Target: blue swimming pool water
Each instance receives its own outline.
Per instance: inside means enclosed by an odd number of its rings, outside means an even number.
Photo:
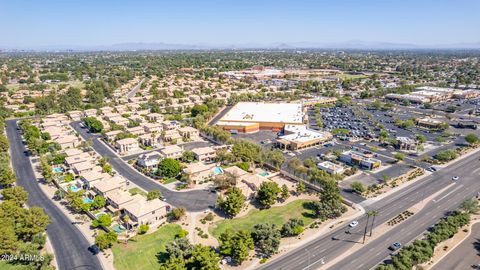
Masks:
[[[52,172],[55,173],[59,173],[63,172],[63,168],[59,167],[56,167],[52,169]]]
[[[76,186],[70,186],[70,190],[73,192],[77,192],[81,189]]]
[[[117,233],[121,233],[127,229],[123,226],[119,224],[117,224],[112,227],[112,229]]]
[[[270,174],[267,172],[262,172],[257,175],[264,177],[266,177]]]
[[[220,167],[216,167],[212,170],[214,171],[214,175],[222,174],[223,173],[223,169]]]
[[[93,199],[87,197],[83,199],[83,202],[86,203],[92,203],[93,201]]]

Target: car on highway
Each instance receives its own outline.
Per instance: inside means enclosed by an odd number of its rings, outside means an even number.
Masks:
[[[389,246],[389,249],[393,251],[400,249],[402,245],[400,244],[402,243],[396,242]]]
[[[452,180],[455,181],[459,180],[459,176],[454,176],[453,175]]]
[[[357,226],[358,225],[358,221],[352,221],[349,225],[349,227],[353,227],[352,228]]]

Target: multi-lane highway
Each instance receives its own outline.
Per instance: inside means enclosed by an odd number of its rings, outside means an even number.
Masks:
[[[116,171],[128,180],[145,190],[149,191],[154,190],[160,190],[167,202],[177,207],[184,207],[189,211],[202,211],[215,204],[217,195],[207,190],[196,190],[180,192],[173,191],[156,182],[153,181],[126,164],[123,160],[116,155],[111,148],[100,142],[100,135],[88,133],[86,129],[82,128],[79,121],[75,122],[71,122],[71,126],[86,140],[92,140],[95,151],[104,157],[108,157],[109,162]]]
[[[420,235],[429,227],[434,224],[447,212],[455,208],[464,200],[477,194],[480,189],[480,182],[474,177],[480,173],[480,164],[478,153],[455,162],[443,169],[391,195],[365,206],[365,211],[374,210],[379,211],[375,223],[379,225],[387,221],[426,198],[452,183],[452,176],[457,175],[461,177],[452,187],[440,194],[425,206],[422,210],[371,242],[363,246],[329,268],[331,269],[370,269],[388,257],[390,252],[387,247],[394,242],[408,243]],[[324,262],[328,263],[349,250],[354,245],[361,241],[366,218],[362,217],[358,220],[359,224],[349,235],[345,234],[346,227],[337,229],[270,262],[260,267],[260,269],[321,269]],[[332,241],[332,236],[341,239]]]
[[[12,163],[17,179],[17,184],[23,187],[29,194],[29,199],[27,203],[30,207],[37,206],[43,208],[51,220],[51,224],[47,228],[47,233],[54,249],[56,259],[59,269],[63,270],[66,269],[91,269],[93,270],[102,269],[99,259],[88,251],[89,243],[82,234],[60,210],[53,203],[40,188],[35,176],[24,144],[17,128],[16,120],[8,120],[6,123],[6,130],[10,145],[11,157]]]

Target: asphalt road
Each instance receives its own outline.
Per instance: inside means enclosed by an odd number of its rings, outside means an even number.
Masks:
[[[476,266],[480,264],[480,259],[479,255],[480,249],[480,224],[478,223],[473,225],[471,234],[461,243],[454,249],[449,252],[445,257],[434,265],[430,270],[442,270],[446,269],[453,270],[478,269],[480,268]]]
[[[142,84],[145,80],[145,78],[144,78],[127,93],[127,98],[129,98],[134,97],[136,93],[137,93],[140,88]]]
[[[51,224],[47,228],[47,233],[55,252],[55,256],[60,270],[69,269],[77,269],[81,270],[94,269],[102,269],[99,259],[88,251],[89,243],[82,234],[61,211],[53,203],[43,192],[40,188],[36,180],[27,152],[20,135],[17,129],[16,120],[7,120],[6,130],[10,145],[12,163],[17,179],[17,184],[25,188],[29,195],[29,199],[27,203],[30,207],[37,206],[43,208],[51,220]]]
[[[168,203],[176,207],[184,207],[188,211],[196,212],[205,210],[210,206],[215,205],[217,195],[207,190],[196,190],[180,192],[171,190],[166,188],[162,185],[148,178],[133,168],[129,166],[120,158],[115,154],[111,148],[99,141],[100,139],[99,135],[88,133],[86,129],[80,127],[80,121],[72,122],[71,126],[86,140],[92,139],[93,143],[93,147],[100,156],[109,158],[109,162],[116,171],[121,175],[138,186],[147,191],[156,190],[160,190],[160,191]]]
[[[439,171],[387,197],[364,206],[366,211],[375,210],[379,213],[375,221],[375,227],[391,219],[400,213],[452,183],[452,175],[459,175],[460,179],[448,190],[437,196],[434,201],[428,203],[423,210],[398,225],[393,229],[355,252],[350,254],[344,259],[334,265],[329,269],[369,269],[374,267],[379,263],[388,258],[390,252],[387,247],[395,242],[407,243],[419,236],[429,227],[437,222],[446,212],[455,208],[464,200],[477,194],[480,189],[480,182],[474,177],[480,170],[479,154],[475,154],[458,161]],[[343,226],[264,265],[258,269],[319,269],[323,266],[322,259],[327,263],[344,253],[356,243],[361,241],[366,220],[365,216],[358,219],[359,225],[354,229],[350,229],[351,235],[345,234],[348,222]],[[335,236],[341,240],[331,240]]]

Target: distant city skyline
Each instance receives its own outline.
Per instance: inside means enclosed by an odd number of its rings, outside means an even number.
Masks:
[[[22,0],[16,1],[1,1],[0,6],[1,41],[0,49],[33,49],[50,48],[73,49],[130,48],[170,48],[178,44],[180,48],[226,48],[269,47],[288,48],[292,47],[403,48],[448,48],[452,47],[467,48],[480,48],[480,15],[480,1],[471,0],[449,1],[445,0],[403,1],[353,1],[300,1],[264,0],[224,1],[216,0],[194,1],[183,0],[177,1],[121,1],[72,1],[48,0],[44,1]]]

